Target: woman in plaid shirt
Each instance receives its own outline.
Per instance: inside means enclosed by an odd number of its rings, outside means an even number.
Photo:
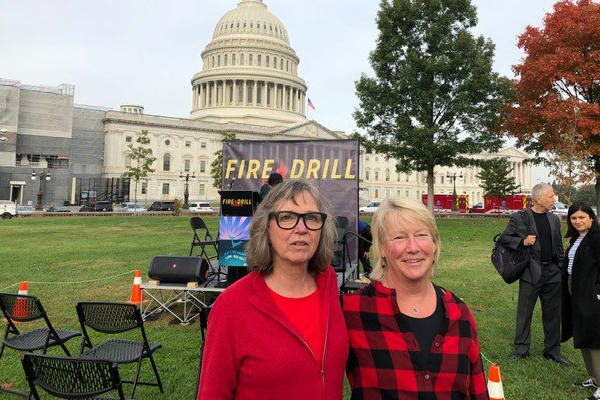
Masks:
[[[375,264],[371,274],[372,282],[361,290],[343,297],[343,308],[350,344],[350,354],[347,365],[347,372],[352,391],[352,400],[407,399],[447,400],[462,399],[489,399],[481,361],[476,327],[471,313],[465,303],[448,291],[434,284],[432,280],[441,250],[440,238],[434,218],[422,203],[393,197],[382,203],[373,218],[373,244]]]

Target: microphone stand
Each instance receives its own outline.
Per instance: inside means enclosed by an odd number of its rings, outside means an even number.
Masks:
[[[342,243],[342,259],[341,261],[343,266],[342,273],[342,284],[341,289],[343,289],[346,282],[345,276],[346,266],[346,254],[348,257],[348,262],[351,266],[351,259],[350,257],[347,236],[350,235],[355,237],[359,240],[362,240],[372,245],[372,242],[354,232],[348,231],[342,236],[341,245]],[[358,275],[359,261],[357,258],[357,265],[356,272]]]

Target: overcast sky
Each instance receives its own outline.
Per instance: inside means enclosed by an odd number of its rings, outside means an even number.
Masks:
[[[66,83],[75,85],[75,102],[118,109],[121,104],[142,104],[147,114],[187,117],[191,110],[191,78],[201,67],[200,54],[212,38],[214,28],[221,17],[236,6],[239,0],[108,0],[98,1],[76,0],[0,0],[0,78],[19,80],[22,84],[55,86]],[[354,83],[362,72],[370,73],[368,54],[374,47],[377,34],[375,19],[379,4],[379,0],[305,0],[298,2],[287,0],[263,0],[270,11],[278,17],[287,29],[291,44],[300,59],[298,73],[308,84],[308,96],[316,107],[315,111],[308,108],[307,117],[316,120],[331,129],[352,133],[356,128],[351,114],[357,105]],[[472,0],[477,7],[479,20],[475,33],[491,39],[496,45],[495,70],[503,75],[513,77],[511,66],[519,62],[523,54],[516,46],[517,37],[528,25],[541,26],[544,15],[552,10],[553,0]]]

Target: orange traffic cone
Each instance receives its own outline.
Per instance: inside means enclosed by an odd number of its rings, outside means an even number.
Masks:
[[[132,291],[129,303],[138,304],[145,302],[143,299],[141,288],[142,279],[141,278],[141,271],[139,270],[135,270],[133,286],[132,287]]]
[[[499,365],[495,364],[491,364],[488,376],[488,389],[490,400],[504,400],[504,394]]]
[[[13,311],[14,317],[25,318],[28,316],[27,300],[21,298],[17,298]],[[27,281],[21,281],[18,292],[18,295],[28,295],[27,286]],[[11,321],[14,323],[21,323],[13,319]],[[4,317],[2,321],[7,321]]]

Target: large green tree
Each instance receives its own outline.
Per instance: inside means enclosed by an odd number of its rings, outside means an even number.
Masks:
[[[595,182],[596,197],[600,198],[600,4],[591,0],[566,1],[555,3],[553,12],[546,15],[542,28],[528,26],[519,38],[518,45],[525,53],[523,63],[513,67],[516,75],[516,90],[512,101],[507,105],[504,129],[517,138],[517,144],[542,159],[548,154],[546,161],[551,165],[558,161],[566,166],[557,165],[568,179],[560,179],[562,184],[567,185],[585,182],[585,174],[573,170],[573,166],[587,168]],[[572,180],[577,177],[578,183]]]
[[[355,83],[360,104],[354,115],[358,127],[363,129],[362,144],[370,151],[375,151],[397,160],[396,170],[400,172],[424,171],[427,175],[428,194],[434,194],[434,167],[439,166],[467,166],[477,162],[468,156],[485,150],[497,151],[503,143],[500,136],[488,133],[496,122],[512,83],[492,71],[494,44],[482,37],[474,37],[470,31],[477,23],[476,10],[469,0],[382,0],[377,17],[379,33],[375,50],[369,55],[375,77],[364,75]],[[433,211],[433,195],[428,197],[428,208]]]
[[[148,174],[154,172],[154,170],[151,166],[156,159],[157,158],[152,156],[153,153],[150,147],[150,141],[147,130],[142,130],[141,134],[136,139],[135,144],[131,143],[127,145],[131,162],[126,172],[122,174],[122,177],[133,179],[135,183],[134,188],[134,201],[137,205],[138,184],[140,180],[147,178]]]
[[[510,168],[510,162],[505,157],[488,160],[481,163],[481,172],[475,176],[481,180],[481,186],[485,197],[491,196],[500,199],[504,199],[507,195],[512,194],[519,190],[520,186],[516,184],[515,177],[511,176],[512,168]]]
[[[215,152],[215,158],[211,164],[211,175],[213,179],[213,185],[216,189],[221,190],[222,188],[222,181],[223,159],[223,152],[222,148]],[[224,133],[222,141],[236,140],[236,136],[235,133]]]

